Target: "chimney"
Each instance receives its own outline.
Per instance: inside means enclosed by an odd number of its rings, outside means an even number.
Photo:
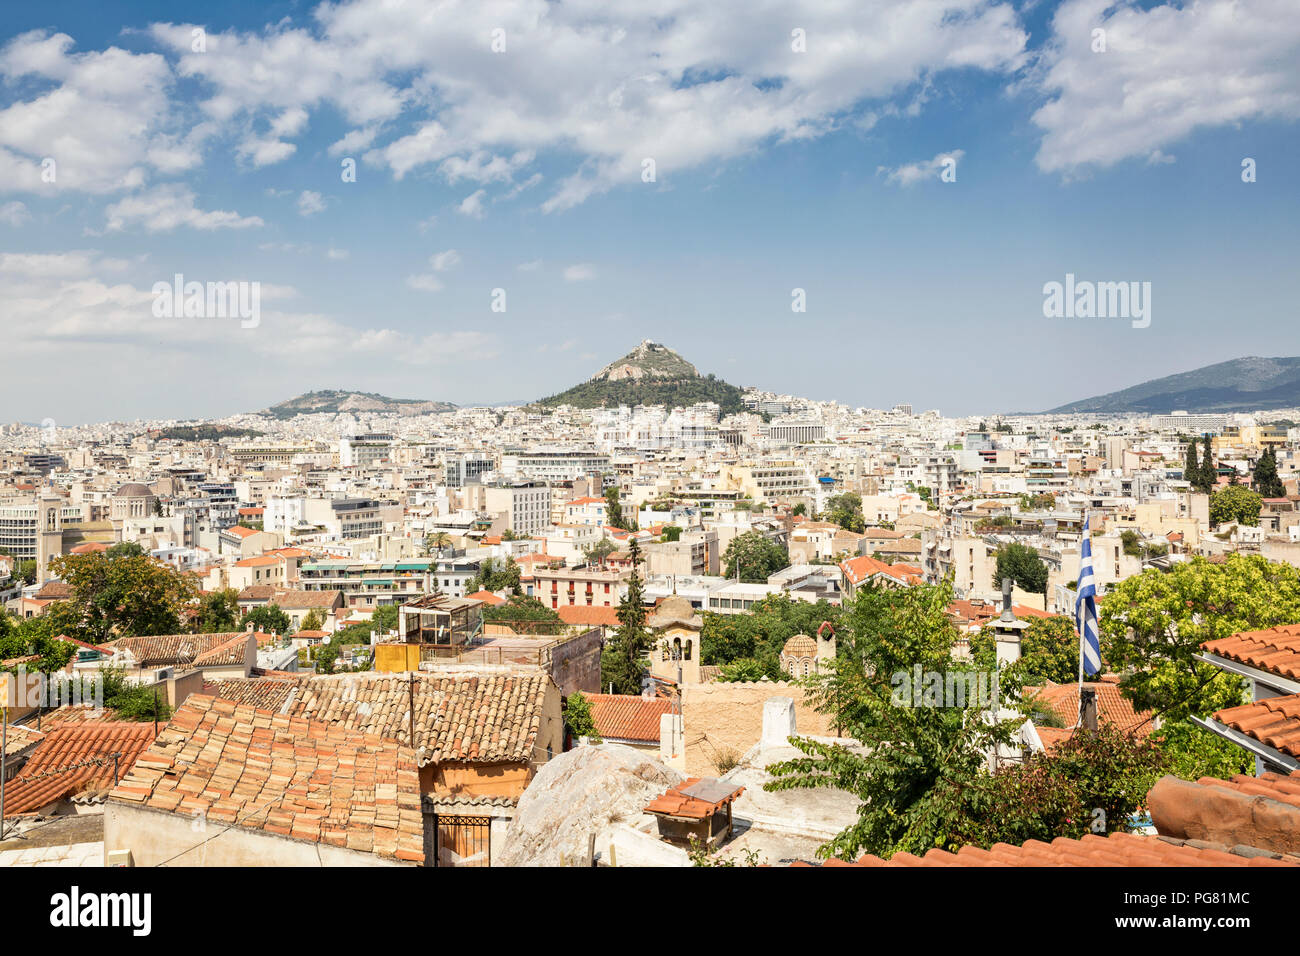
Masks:
[[[996,657],[998,665],[1013,663],[1021,658],[1021,641],[1020,632],[1029,626],[1028,622],[1019,620],[1015,617],[1011,607],[1012,580],[1008,578],[1002,579],[1003,609],[999,618],[993,622],[996,645]]]
[[[1098,730],[1098,719],[1096,693],[1095,687],[1082,687],[1080,697],[1081,722],[1083,727],[1094,732]]]

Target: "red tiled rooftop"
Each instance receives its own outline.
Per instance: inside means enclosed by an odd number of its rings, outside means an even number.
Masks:
[[[598,626],[615,627],[619,625],[616,607],[605,607],[575,605],[556,608],[557,612],[565,624],[579,626],[593,627]]]
[[[113,754],[117,753],[116,769],[120,777],[128,772],[137,758],[154,738],[153,722],[87,721],[60,725],[48,730],[18,775],[5,786],[5,817],[36,811],[56,801],[83,791],[113,785],[115,768]]]
[[[322,843],[414,863],[424,860],[419,778],[413,750],[392,740],[347,729],[340,724],[278,714],[197,693],[185,702],[162,733],[110,795],[111,801],[189,816],[200,812],[212,823],[266,831],[292,839]]]
[[[666,698],[645,698],[641,696],[585,693],[584,697],[590,702],[592,717],[599,735],[605,739],[631,740],[657,744],[660,740],[660,719],[663,714],[672,713],[674,703]]]
[[[656,798],[644,808],[646,812],[671,816],[702,820],[712,815],[716,810],[739,797],[744,791],[744,787],[737,787],[727,796],[715,802],[708,802],[682,792],[702,782],[703,778],[693,777],[685,780]]]
[[[1270,698],[1218,711],[1213,715],[1213,719],[1274,749],[1295,758],[1300,758],[1300,693]]]
[[[1206,642],[1201,646],[1208,653],[1295,680],[1300,680],[1300,624],[1290,624],[1263,630],[1239,632],[1228,637]]]
[[[1264,856],[1245,856],[1206,846],[1197,846],[1168,838],[1114,832],[1106,837],[1091,834],[1078,839],[1060,837],[1049,843],[1031,839],[1021,846],[999,843],[987,850],[971,846],[962,847],[955,853],[940,849],[930,850],[920,857],[901,851],[886,860],[874,855],[864,855],[854,863],[837,860],[827,860],[826,866],[908,867],[1061,866],[1106,867],[1176,867],[1277,866],[1300,865],[1300,857],[1280,859]]]
[[[1084,686],[1096,691],[1098,718],[1100,722],[1112,724],[1123,733],[1134,732],[1144,737],[1149,736],[1153,728],[1150,711],[1136,712],[1131,703],[1123,696],[1117,683],[1111,679],[1092,682],[1085,682]],[[1058,684],[1050,682],[1046,685],[1024,688],[1024,697],[1034,696],[1042,705],[1048,708],[1066,725],[1073,725],[1079,717],[1079,687],[1078,683]],[[1044,728],[1038,728],[1041,737]]]

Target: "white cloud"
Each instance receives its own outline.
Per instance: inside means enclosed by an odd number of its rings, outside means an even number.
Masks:
[[[938,181],[941,174],[950,161],[955,164],[960,162],[965,153],[961,148],[940,153],[931,159],[912,163],[893,168],[882,166],[877,168],[878,173],[884,173],[887,182],[906,187],[922,181],[931,179]]]
[[[442,252],[436,253],[430,256],[429,262],[434,271],[438,272],[442,272],[454,267],[460,263],[461,259],[460,255],[456,249],[449,249]]]
[[[542,259],[537,259],[522,263],[517,266],[517,270],[523,272],[531,272],[538,271],[541,267],[543,263]]]
[[[337,261],[349,258],[350,252],[344,249],[333,248],[331,247],[326,254],[328,259]]]
[[[1039,57],[1034,82],[1050,98],[1032,117],[1044,133],[1035,161],[1041,170],[1074,175],[1090,167],[1105,168],[1128,158],[1163,157],[1162,149],[1183,139],[1198,128],[1229,125],[1257,119],[1293,119],[1300,116],[1300,34],[1294,0],[1206,0],[1180,5],[1164,4],[1143,9],[1130,2],[1107,0],[1064,0],[1053,16],[1051,38]],[[1092,30],[1105,30],[1106,52],[1093,52]]]
[[[321,193],[304,189],[298,197],[297,206],[299,214],[304,217],[313,215],[323,211],[327,205],[322,197]]]
[[[568,282],[588,281],[595,278],[596,273],[594,267],[590,264],[577,264],[566,267],[563,272],[563,278]]]
[[[441,291],[444,287],[442,282],[435,275],[424,273],[426,274],[415,274],[407,277],[406,282],[409,287],[418,291],[435,292]]]
[[[486,194],[486,189],[479,189],[462,200],[458,207],[460,213],[472,218],[479,219],[484,218],[484,198]]]
[[[32,218],[25,204],[18,201],[12,201],[0,205],[0,223],[15,227],[21,226]]]
[[[189,25],[154,25],[151,33],[178,58],[177,73],[199,82],[202,110],[212,121],[254,130],[252,142],[287,143],[304,125],[299,111],[339,110],[352,128],[328,150],[333,156],[358,150],[397,179],[428,169],[447,180],[500,189],[502,200],[541,180],[533,167],[545,151],[569,165],[541,207],[559,211],[620,184],[639,185],[643,159],[655,158],[659,181],[677,171],[726,162],[777,141],[816,138],[846,123],[859,123],[864,104],[876,104],[875,113],[912,114],[924,108],[933,75],[966,68],[1009,76],[1023,64],[1027,36],[1006,0],[890,0],[828,7],[817,0],[720,0],[706,4],[676,0],[653,7],[505,0],[493,4],[433,3],[417,8],[387,0],[318,5],[313,30],[279,24],[257,32],[210,34],[207,53],[191,53]],[[481,189],[461,203],[461,212],[479,218],[489,200]],[[798,25],[807,32],[807,53],[792,52],[789,29],[772,24]],[[491,54],[487,40],[497,26],[505,30],[510,45],[506,54]]]
[[[327,315],[267,309],[265,303],[297,298],[296,289],[260,279],[262,318],[257,328],[241,329],[237,319],[160,318],[153,315],[153,281],[172,282],[171,275],[150,277],[139,286],[106,277],[129,266],[88,249],[57,253],[0,253],[0,299],[7,305],[0,313],[0,331],[15,354],[56,352],[67,361],[81,361],[85,376],[123,356],[145,354],[157,361],[160,353],[174,354],[177,362],[194,361],[196,368],[209,365],[216,351],[230,348],[233,357],[254,354],[279,359],[310,357],[315,364],[347,367],[359,352],[383,355],[407,366],[435,365],[496,356],[500,347],[496,335],[471,331],[416,334],[390,328],[354,327]]]
[[[167,60],[158,53],[134,54],[112,46],[102,52],[72,53],[73,41],[68,35],[34,31],[15,37],[0,50],[0,77],[25,93],[0,112],[0,190],[50,193],[71,190],[103,194],[141,186],[150,168],[169,171],[194,165],[197,140],[182,137],[168,97],[172,76]],[[54,182],[42,180],[42,161],[53,160]]]
[[[264,222],[257,216],[242,216],[232,211],[203,211],[195,206],[196,197],[190,189],[178,184],[166,184],[124,198],[106,209],[106,230],[117,231],[133,226],[139,226],[150,232],[169,231],[182,226],[203,230],[260,227]]]

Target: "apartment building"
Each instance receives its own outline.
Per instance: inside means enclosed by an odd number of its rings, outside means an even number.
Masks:
[[[723,466],[720,476],[723,488],[742,491],[756,502],[770,502],[778,499],[812,495],[816,493],[817,481],[805,463],[793,460],[771,460],[757,463],[748,463]]]
[[[506,526],[519,535],[533,535],[543,531],[551,525],[551,489],[545,482],[524,480],[498,486],[489,486],[484,491],[485,511],[494,514],[504,514]]]
[[[574,606],[599,607],[617,607],[626,591],[626,581],[631,575],[631,569],[610,570],[580,566],[572,568],[537,568],[533,571],[534,585],[533,596],[552,609]]]
[[[611,460],[609,455],[598,451],[560,448],[538,448],[530,451],[502,454],[502,475],[509,479],[520,477],[537,479],[549,482],[571,481],[587,475],[603,473],[611,469]]]

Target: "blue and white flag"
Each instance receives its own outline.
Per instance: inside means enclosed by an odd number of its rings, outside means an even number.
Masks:
[[[1094,676],[1100,672],[1101,666],[1096,600],[1096,588],[1094,576],[1089,526],[1089,519],[1085,516],[1080,551],[1080,569],[1078,581],[1075,614],[1084,671],[1090,676]]]

